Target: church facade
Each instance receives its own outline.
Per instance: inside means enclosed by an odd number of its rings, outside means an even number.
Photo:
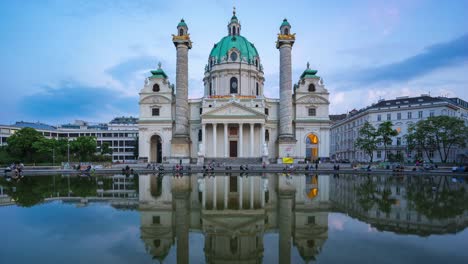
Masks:
[[[273,162],[315,160],[329,156],[329,135],[330,131],[329,108],[329,94],[317,72],[308,66],[293,86],[291,58],[295,35],[291,33],[291,26],[285,18],[281,25],[276,44],[279,51],[280,69],[279,79],[280,99],[266,98],[264,94],[264,74],[261,58],[254,44],[241,35],[241,25],[234,11],[233,15],[227,27],[228,35],[222,38],[211,50],[205,70],[204,79],[204,96],[198,99],[188,99],[188,53],[192,46],[187,25],[183,19],[177,26],[177,33],[172,38],[177,51],[176,66],[176,85],[172,85],[161,66],[156,70],[151,71],[151,76],[146,79],[143,88],[140,92],[139,145],[140,160],[159,163],[194,162],[202,163],[206,160],[244,159],[250,162]]]

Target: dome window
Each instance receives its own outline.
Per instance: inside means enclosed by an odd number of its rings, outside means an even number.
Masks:
[[[154,84],[153,86],[153,90],[152,88],[153,92],[159,92],[160,91],[160,87],[159,84]]]
[[[289,35],[289,30],[290,29],[286,28],[284,30],[284,35]]]
[[[233,94],[237,94],[238,92],[238,81],[236,77],[232,77],[230,80],[230,93]]]
[[[308,88],[308,91],[311,92],[315,92],[316,90],[315,85],[314,84],[310,84]]]
[[[232,52],[230,56],[230,57],[232,61],[236,61],[238,57],[238,56],[236,52]]]
[[[179,31],[179,36],[183,36],[184,35],[184,31],[183,28],[180,28]]]

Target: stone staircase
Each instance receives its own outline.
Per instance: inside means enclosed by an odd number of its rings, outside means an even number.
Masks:
[[[222,164],[224,163],[232,165],[251,164],[260,164],[262,163],[262,159],[261,157],[255,158],[257,157],[251,158],[253,157],[246,158],[242,158],[236,157],[234,158],[205,158],[205,164],[207,164],[213,161],[217,164],[219,163]]]

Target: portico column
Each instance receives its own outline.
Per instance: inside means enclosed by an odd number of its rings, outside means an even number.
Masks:
[[[227,158],[228,156],[228,124],[226,123],[224,123],[224,157]]]
[[[239,150],[238,157],[243,157],[243,131],[242,133],[243,128],[243,124],[241,123],[239,123]]]
[[[206,146],[207,148],[206,135],[206,124],[202,124],[202,143],[204,147],[204,153],[205,151],[204,155],[206,158],[207,154],[207,151]]]
[[[250,157],[254,157],[254,152],[253,154],[254,150],[254,125],[255,125],[254,123],[250,123]]]
[[[213,157],[216,157],[217,155],[216,151],[217,147],[217,136],[216,138],[217,132],[217,124],[215,123],[213,123]]]

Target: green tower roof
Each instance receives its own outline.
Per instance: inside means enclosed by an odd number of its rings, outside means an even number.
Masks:
[[[291,27],[291,26],[287,20],[286,18],[285,18],[282,23],[280,27],[287,26]]]
[[[148,78],[157,78],[166,79],[167,77],[167,76],[164,71],[163,71],[161,67],[161,63],[158,64],[158,69],[156,70],[152,70],[151,73],[153,75]]]
[[[178,27],[187,27],[187,25],[184,20],[185,19],[181,19],[181,20],[177,26]]]
[[[307,68],[302,74],[300,77],[301,79],[306,78],[321,78],[315,74],[319,71],[315,70],[309,68],[310,65],[311,64],[307,63]]]
[[[224,56],[228,56],[228,51],[235,47],[240,53],[240,58],[246,58],[248,63],[253,63],[255,57],[260,57],[255,46],[244,37],[240,35],[233,36],[227,36],[223,38],[217,43],[214,46],[210,53],[210,58],[215,57],[218,64]]]

